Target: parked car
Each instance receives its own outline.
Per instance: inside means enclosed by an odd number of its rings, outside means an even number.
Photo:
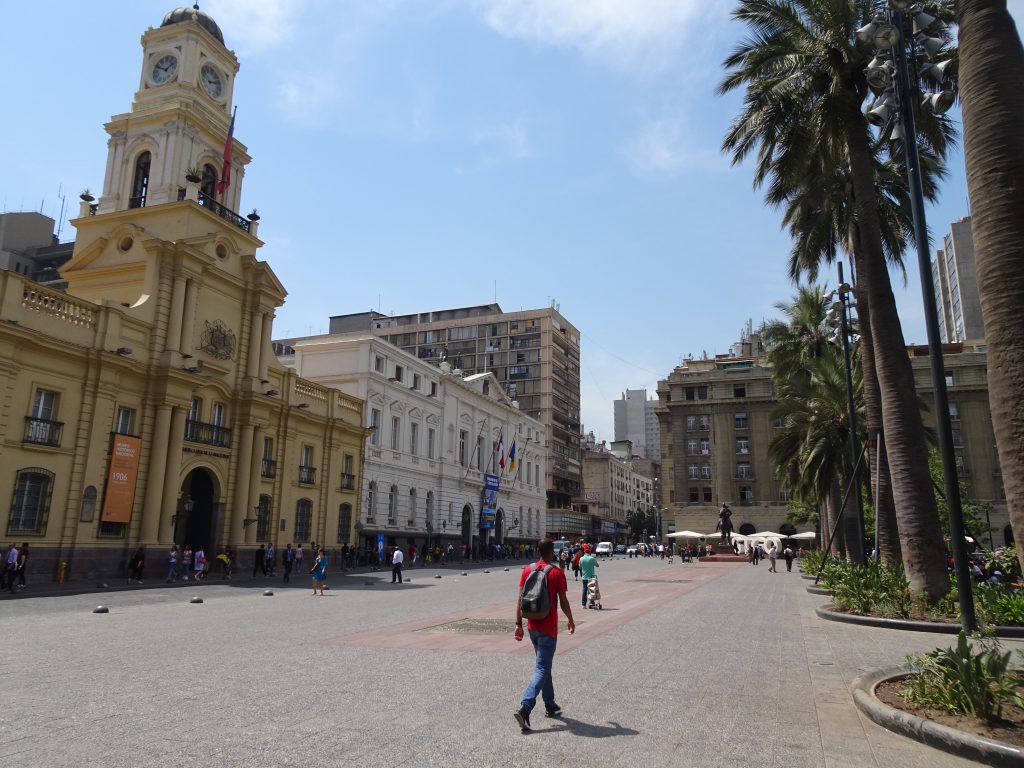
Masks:
[[[637,545],[631,545],[626,548],[626,553],[630,558],[637,557],[640,555],[639,549]]]
[[[597,557],[605,556],[610,557],[613,553],[613,546],[611,542],[604,541],[606,542],[598,542],[595,552]]]
[[[614,552],[617,554],[625,554],[627,549],[625,544],[616,544],[614,547]]]

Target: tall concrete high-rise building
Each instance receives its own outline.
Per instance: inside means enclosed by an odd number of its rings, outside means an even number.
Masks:
[[[558,305],[553,302],[550,307],[505,313],[497,303],[399,315],[388,315],[373,311],[330,317],[329,332],[333,334],[357,331],[369,331],[422,360],[437,363],[446,360],[466,375],[492,371],[508,396],[518,402],[522,412],[539,420],[545,427],[548,442],[546,476],[548,509],[568,509],[581,495],[582,473],[580,438],[580,347],[578,330],[560,314]]]
[[[658,402],[656,398],[647,399],[647,389],[631,390],[627,389],[619,400],[614,401],[614,441],[628,440],[632,442],[634,455],[660,462],[660,432],[656,410]]]
[[[950,232],[943,237],[943,249],[936,252],[936,256],[932,263],[932,277],[939,314],[940,335],[943,343],[959,343],[982,340],[985,336],[977,284],[974,247],[970,217],[964,217],[951,225]]]

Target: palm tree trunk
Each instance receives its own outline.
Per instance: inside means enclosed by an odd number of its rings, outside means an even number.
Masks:
[[[1024,325],[1020,317],[1024,299],[1024,126],[1024,95],[1020,89],[1024,74],[1024,54],[1014,21],[1007,9],[1006,0],[960,0],[956,3],[960,50],[959,82],[964,124],[964,147],[978,283],[988,349],[988,387],[991,412],[1011,526],[1017,542],[1024,542],[1024,401],[1021,383],[1024,379]],[[1024,564],[1024,547],[1018,546],[1018,558]]]
[[[880,224],[877,212],[867,125],[858,105],[851,102],[848,117],[847,140],[863,255],[858,276],[867,295],[871,330],[890,470],[905,572],[912,591],[933,604],[949,591],[944,544],[939,524],[936,502],[928,470],[927,453],[910,360],[906,347],[883,253]]]
[[[884,449],[880,455],[877,442],[869,444],[868,455],[870,470],[869,476],[877,482],[878,492],[875,504],[878,545],[881,561],[888,563],[900,562],[902,557],[894,503],[887,461]],[[868,436],[880,434],[882,428],[882,412],[880,395],[874,360],[874,345],[870,328],[870,299],[859,280],[854,289],[857,302],[861,350],[861,364],[863,375],[863,393]],[[860,256],[855,252],[855,263],[859,264]]]

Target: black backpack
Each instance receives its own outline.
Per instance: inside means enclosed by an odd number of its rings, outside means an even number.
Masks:
[[[523,585],[520,595],[520,603],[522,616],[528,619],[538,620],[546,618],[550,612],[551,607],[547,576],[554,566],[549,563],[542,568],[535,568],[530,571]]]

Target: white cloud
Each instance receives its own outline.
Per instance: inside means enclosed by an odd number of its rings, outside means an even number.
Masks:
[[[708,17],[718,8],[727,9],[726,0],[465,0],[488,24],[501,35],[549,45],[579,49],[589,55],[609,59],[617,65],[657,70],[666,66],[682,46],[687,32],[701,16]]]
[[[526,128],[520,119],[512,122],[498,124],[479,131],[473,134],[472,139],[478,144],[496,147],[502,156],[517,159],[525,159],[531,155]]]
[[[681,118],[668,118],[648,121],[628,143],[625,149],[625,155],[633,173],[644,178],[674,178],[689,170],[726,167],[717,151],[703,147],[691,133],[685,120]]]
[[[290,40],[294,32],[294,21],[302,15],[302,0],[206,0],[201,9],[210,14],[222,28],[230,30],[230,39],[226,40],[228,47],[251,53],[276,47]]]
[[[285,79],[276,86],[275,108],[291,121],[308,125],[319,125],[326,119],[330,108],[338,98],[337,82],[330,76],[320,72],[313,74],[307,72],[293,71],[285,74]]]

